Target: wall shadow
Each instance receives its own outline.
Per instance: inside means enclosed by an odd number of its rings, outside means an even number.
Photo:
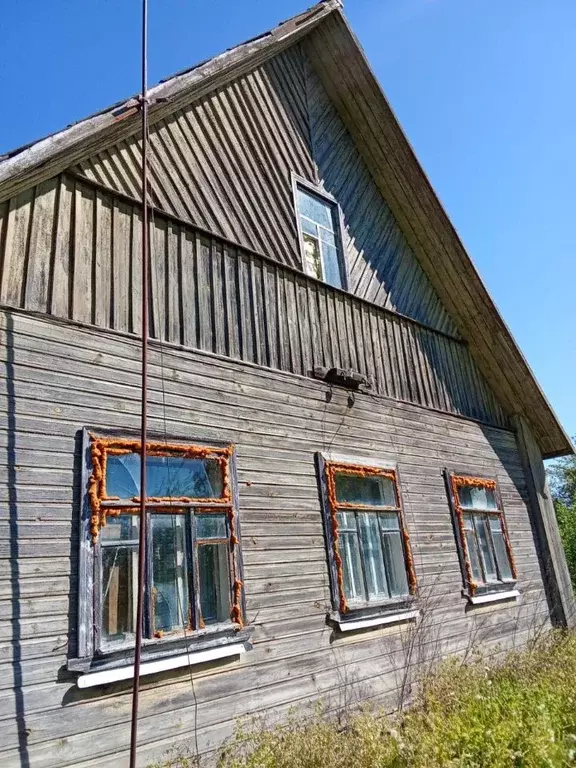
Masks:
[[[535,520],[525,475],[525,470],[522,464],[520,450],[516,436],[514,440],[515,456],[511,456],[511,451],[505,448],[501,443],[494,439],[495,430],[488,427],[483,426],[481,430],[495,452],[526,507],[533,541],[537,556],[540,574],[549,615],[551,619],[556,616],[558,607],[557,605],[558,597],[555,585],[550,582],[551,574],[550,565],[540,539],[540,534]],[[508,469],[513,459],[522,471],[523,482],[519,482]],[[503,512],[506,514],[506,507]]]

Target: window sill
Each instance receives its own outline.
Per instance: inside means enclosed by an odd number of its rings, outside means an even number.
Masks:
[[[378,617],[351,619],[347,620],[343,618],[338,614],[331,616],[332,620],[338,625],[340,632],[346,632],[353,631],[390,624],[394,624],[403,622],[416,620],[421,613],[417,608],[412,610],[403,611],[385,614]]]
[[[476,596],[465,595],[471,604],[476,605],[500,601],[515,600],[520,596],[519,590],[515,589],[512,590],[495,592]]]
[[[141,663],[140,670],[140,676],[155,674],[183,667],[196,665],[234,656],[238,656],[246,651],[245,643],[236,643],[234,644],[178,655]],[[134,675],[134,665],[130,665],[103,670],[85,673],[78,678],[77,684],[79,688],[87,688],[132,679]]]

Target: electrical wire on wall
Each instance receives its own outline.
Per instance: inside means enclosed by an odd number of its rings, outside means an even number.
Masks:
[[[142,0],[141,72],[142,76],[140,104],[142,127],[141,131],[142,153],[141,178],[142,206],[142,229],[141,336],[142,348],[140,449],[141,453],[140,492],[140,518],[138,556],[138,585],[136,626],[130,748],[130,768],[136,768],[137,734],[141,655],[145,588],[147,535],[146,484],[148,378],[149,298],[149,265],[153,264],[157,269],[157,259],[154,252],[153,240],[150,249],[150,231],[155,232],[154,209],[149,207],[148,154],[150,146],[150,137],[148,119],[147,66],[148,32],[148,0]],[[197,700],[194,684],[188,639],[187,634],[187,612],[181,602],[179,590],[177,588],[178,609],[184,634],[192,692],[194,700],[194,732],[196,755],[198,755],[197,726]],[[162,410],[164,441],[168,444],[164,363],[164,355],[161,332],[158,336],[160,354],[160,376],[162,392]],[[177,574],[177,553],[174,547],[174,570]],[[175,530],[175,517],[171,514],[172,524]],[[159,316],[158,305],[154,313]],[[168,474],[171,465],[167,462]],[[149,219],[151,213],[151,228]]]
[[[188,662],[188,670],[194,704],[194,713],[193,734],[195,750],[195,757],[199,758],[199,750],[197,729],[198,703],[196,694],[187,632],[188,622],[188,607],[182,604],[180,590],[176,589],[178,612],[182,626]],[[161,333],[157,333],[157,339],[160,361],[160,378],[162,402],[162,420],[163,440],[167,447],[169,443],[167,421],[164,351],[164,346]],[[158,259],[155,247],[155,240],[152,236],[150,251],[150,260],[156,273],[156,279],[158,282]],[[171,476],[171,463],[166,461],[166,471],[169,491],[168,495],[171,505],[173,502]],[[158,292],[154,293],[154,309],[156,317],[160,317],[160,310]],[[171,514],[171,518],[174,541],[176,541],[176,526],[175,515]],[[151,229],[154,234],[156,230],[155,225],[154,210],[151,208]],[[176,546],[173,550],[174,560],[174,572],[177,573],[178,567]],[[148,140],[150,148],[149,135],[148,130]]]

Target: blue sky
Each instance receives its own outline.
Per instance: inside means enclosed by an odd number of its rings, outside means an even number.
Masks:
[[[576,434],[576,189],[576,100],[574,96],[576,3],[570,0],[346,0],[346,12],[404,129],[491,293],[567,431]],[[0,122],[0,153],[60,128],[139,90],[139,0],[22,0],[4,3],[0,20],[0,80],[2,84],[3,118]],[[255,35],[307,7],[306,0],[209,0],[150,0],[150,83]]]

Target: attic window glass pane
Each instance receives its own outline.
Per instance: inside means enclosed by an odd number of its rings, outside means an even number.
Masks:
[[[343,288],[342,277],[341,260],[342,246],[339,236],[339,225],[338,208],[334,203],[299,187],[297,191],[297,205],[302,235],[303,267],[306,273],[329,284],[339,288]]]

